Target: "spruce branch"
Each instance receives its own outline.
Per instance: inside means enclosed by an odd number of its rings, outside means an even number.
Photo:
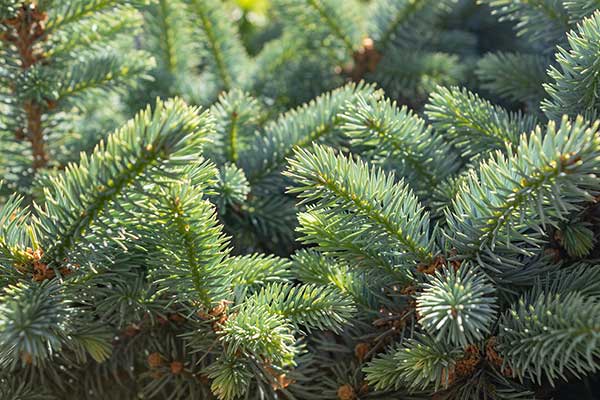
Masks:
[[[599,104],[598,97],[600,82],[598,78],[600,71],[600,64],[597,56],[600,52],[600,10],[582,21],[576,28],[568,34],[568,47],[559,47],[555,56],[558,63],[558,67],[551,66],[549,72],[550,77],[554,82],[544,85],[549,97],[542,102],[542,109],[550,119],[558,119],[564,114],[574,117],[581,114],[593,119],[597,116]]]
[[[596,10],[600,9],[600,0],[565,0],[563,2],[564,6],[570,15],[573,22],[578,22],[583,19],[593,14]]]
[[[146,53],[140,52],[126,56],[116,53],[95,54],[86,59],[79,62],[60,75],[61,86],[58,90],[57,96],[54,100],[59,105],[64,106],[63,101],[72,104],[77,103],[81,96],[93,91],[114,91],[127,89],[135,84],[138,79],[148,78],[147,73],[152,66],[151,60]]]
[[[212,200],[217,206],[220,213],[225,213],[227,207],[239,207],[245,203],[247,199],[251,189],[245,175],[242,170],[231,164],[227,164],[219,169],[218,179],[214,188],[216,192],[215,198]]]
[[[292,326],[284,316],[272,313],[269,306],[255,302],[248,302],[238,309],[234,315],[230,316],[222,327],[221,339],[226,349],[226,354],[231,357],[235,356],[240,352],[248,357],[252,356],[261,359],[270,360],[273,364],[284,367],[294,365],[294,358],[299,349],[295,346],[296,340],[292,333]]]
[[[40,284],[32,283],[27,284],[22,283],[4,288],[0,296],[0,350],[2,350],[2,362],[4,368],[14,365],[21,359],[25,362],[37,364],[52,356],[61,349],[69,331],[70,322],[69,318],[73,311],[69,302],[57,281],[48,281]]]
[[[488,4],[494,9],[494,13],[498,15],[500,21],[515,21],[518,35],[523,35],[533,42],[540,41],[553,44],[559,42],[567,31],[570,29],[569,18],[562,0],[530,0],[526,1],[512,0],[479,0],[480,3]]]
[[[229,217],[228,230],[239,247],[253,249],[260,248],[274,252],[280,252],[282,248],[287,248],[293,244],[293,230],[297,223],[295,201],[290,197],[267,190],[261,192],[256,198],[252,193],[248,196],[246,202],[238,207],[231,207],[231,213],[225,217]]]
[[[271,313],[283,316],[296,327],[306,329],[309,333],[314,329],[340,332],[344,324],[348,322],[355,312],[354,306],[350,298],[335,288],[313,285],[294,286],[287,284],[269,284],[250,299],[258,304],[267,305]]]
[[[517,148],[506,156],[498,153],[482,164],[477,175],[473,171],[463,184],[453,203],[452,209],[446,213],[451,240],[461,255],[473,255],[500,247],[506,247],[518,253],[529,254],[525,247],[517,247],[518,243],[536,247],[541,237],[543,227],[565,220],[570,213],[579,209],[587,202],[592,201],[599,189],[599,182],[595,173],[600,163],[600,142],[597,134],[598,124],[590,125],[580,118],[571,123],[565,116],[559,127],[551,121],[544,133],[539,127],[528,137],[523,135]]]
[[[30,260],[30,256],[25,249],[28,247],[33,250],[37,243],[35,243],[35,233],[29,225],[30,210],[23,206],[23,197],[17,194],[13,194],[6,201],[0,210],[0,264],[3,270],[3,275],[9,276],[13,274],[13,269],[18,270],[19,266],[27,264]]]
[[[2,31],[3,52],[9,63],[13,62],[15,69],[20,69],[18,76],[24,77],[30,82],[35,82],[35,78],[39,78],[39,69],[35,68],[45,57],[41,43],[46,33],[48,14],[43,10],[38,8],[36,4],[23,3],[13,11],[17,14],[12,17],[2,20],[0,27]],[[46,106],[45,102],[37,96],[24,97],[18,90],[18,88],[13,85],[9,93],[18,99],[17,104],[23,114],[21,125],[14,131],[16,139],[26,139],[30,144],[33,158],[32,163],[33,169],[37,170],[46,166],[48,162],[48,155],[43,126],[43,113]],[[15,72],[8,75],[14,79]],[[13,47],[17,49],[11,51]]]
[[[211,108],[211,112],[217,121],[216,134],[213,139],[213,145],[208,149],[213,159],[220,161],[227,161],[235,164],[238,162],[240,153],[248,144],[253,135],[263,121],[265,117],[263,108],[259,101],[246,92],[239,89],[234,89],[220,95],[217,102]]]
[[[253,377],[250,371],[248,365],[237,357],[233,356],[221,356],[206,369],[207,376],[212,379],[211,388],[212,392],[221,400],[233,400],[238,398],[245,393]]]
[[[81,21],[82,19],[90,17],[97,13],[113,11],[131,3],[139,2],[143,0],[128,0],[124,1],[120,0],[74,0],[65,2],[59,7],[53,9],[47,24],[47,34],[62,29],[69,24]]]
[[[76,327],[69,335],[68,340],[69,346],[75,353],[79,363],[84,364],[87,360],[88,353],[96,363],[102,363],[108,360],[112,352],[113,348],[112,341],[114,338],[112,330],[106,326],[90,321],[86,321],[88,325]]]
[[[366,158],[384,166],[391,166],[399,175],[404,177],[410,182],[412,187],[425,191],[436,185],[446,177],[454,173],[458,165],[457,158],[450,147],[444,143],[441,137],[433,135],[430,127],[426,126],[425,122],[405,107],[399,108],[396,103],[386,99],[365,98],[359,95],[355,101],[346,107],[341,117],[344,121],[342,129],[351,139],[350,144]]]
[[[135,35],[140,33],[143,23],[140,13],[134,7],[124,7],[116,13],[96,13],[86,18],[78,23],[71,24],[62,28],[48,37],[48,45],[45,51],[46,58],[51,59],[58,63],[66,63],[75,61],[82,53],[86,53],[90,47],[99,48],[108,48],[113,44],[115,40],[127,35]],[[95,29],[88,29],[91,25]]]
[[[545,96],[543,85],[547,79],[546,70],[550,61],[547,57],[535,54],[497,52],[499,53],[488,53],[477,62],[476,74],[483,88],[498,96],[511,101],[527,103],[537,108],[540,102]]]
[[[106,206],[137,180],[148,173],[160,174],[159,170],[153,167],[170,164],[175,165],[186,163],[197,150],[203,139],[213,127],[212,120],[207,113],[198,114],[198,110],[188,107],[180,100],[164,102],[158,101],[153,112],[148,108],[140,113],[123,127],[97,146],[91,156],[82,156],[80,165],[70,164],[64,172],[50,179],[51,186],[45,189],[45,203],[43,207],[38,207],[40,218],[38,223],[42,236],[41,243],[47,261],[56,261],[60,263],[66,254],[94,223]]]
[[[522,136],[519,146],[507,156],[498,153],[481,165],[478,174],[471,173],[454,200],[451,211],[447,211],[448,231],[452,242],[460,254],[480,254],[488,249],[492,251],[498,246],[507,248],[518,253],[530,254],[526,247],[537,247],[542,234],[542,228],[566,219],[569,213],[579,209],[587,202],[592,201],[597,191],[598,179],[593,171],[597,170],[600,159],[598,135],[598,124],[590,125],[580,118],[573,122],[564,117],[559,127],[551,121],[544,133],[539,127],[528,137]]]
[[[368,382],[378,390],[393,389],[397,390],[403,387],[407,387],[413,391],[445,388],[449,386],[455,363],[464,353],[459,349],[445,345],[429,336],[418,333],[414,338],[408,339],[374,359],[363,368]]]
[[[467,160],[494,150],[504,150],[507,146],[514,147],[518,144],[521,134],[530,132],[535,126],[537,121],[535,117],[518,113],[510,113],[502,108],[494,105],[466,89],[438,87],[431,95],[428,103],[425,108],[427,115],[435,129],[441,134],[447,137],[449,142],[461,151],[461,155]]]
[[[381,169],[371,168],[363,162],[336,155],[331,148],[315,145],[312,152],[299,148],[289,163],[289,169],[284,173],[296,183],[296,187],[289,189],[289,193],[297,193],[304,202],[319,202],[323,206],[338,209],[347,210],[350,214],[345,215],[358,231],[361,225],[368,226],[373,239],[380,237],[392,238],[386,244],[393,246],[384,252],[391,253],[398,252],[408,265],[412,262],[422,262],[427,263],[434,258],[429,229],[429,215],[419,203],[417,198],[403,182],[396,183],[393,174],[386,175]]]
[[[223,12],[221,4],[213,0],[186,0],[189,6],[190,11],[197,19],[198,23],[197,27],[204,37],[206,49],[210,56],[205,58],[205,61],[211,64],[212,72],[219,78],[219,87],[224,90],[228,90],[235,87],[239,87],[244,83],[245,69],[248,65],[247,56],[234,27]]]
[[[343,259],[359,268],[381,268],[395,275],[400,271],[395,271],[395,260],[394,253],[389,254],[389,249],[393,245],[381,237],[381,243],[374,242],[372,234],[367,225],[359,226],[352,217],[336,213],[328,209],[321,210],[310,207],[306,212],[298,213],[299,226],[298,230],[302,235],[299,240],[306,245],[316,245],[316,249],[329,256]]]
[[[600,305],[596,296],[589,297],[576,292],[565,294],[541,294],[536,297],[524,297],[504,315],[501,321],[498,339],[498,347],[506,365],[510,367],[514,376],[521,378],[529,378],[540,384],[543,379],[548,379],[553,386],[560,379],[568,379],[568,373],[580,377],[596,372],[600,367],[597,360],[600,355],[600,347],[597,343],[600,339]]]
[[[337,0],[283,0],[276,3],[281,10],[281,13],[285,16],[291,17],[296,23],[304,25],[313,23],[316,26],[325,28],[328,34],[342,45],[347,54],[352,54],[360,44],[361,28],[355,12],[358,5],[351,0],[350,3]]]
[[[181,183],[165,188],[157,188],[156,201],[147,205],[145,211],[156,220],[146,236],[146,240],[154,245],[158,254],[149,262],[153,267],[156,282],[160,287],[168,289],[182,298],[188,298],[193,301],[198,301],[208,308],[229,297],[229,288],[233,277],[223,273],[226,269],[222,263],[226,253],[226,240],[218,223],[214,206],[206,200],[202,200],[203,194],[201,188],[192,186],[188,183]],[[160,233],[151,232],[160,229]]]
[[[156,67],[151,70],[152,81],[145,84],[140,90],[136,91],[132,100],[138,102],[147,102],[157,95],[161,97],[182,96],[188,101],[203,102],[213,95],[213,93],[202,99],[197,87],[200,69],[202,52],[201,43],[196,40],[198,36],[194,24],[194,16],[190,11],[187,3],[183,0],[157,0],[149,3],[141,8],[143,19],[143,33],[136,39],[141,49],[153,55],[156,60]]]
[[[573,265],[559,270],[551,271],[541,278],[537,279],[536,284],[530,294],[530,298],[535,298],[539,295],[543,294],[548,295],[552,294],[561,295],[566,295],[575,292],[587,297],[600,297],[600,269],[597,265],[582,263],[577,263]]]
[[[436,51],[426,51],[418,48],[414,49],[410,48],[391,52],[382,59],[373,73],[368,74],[367,78],[372,81],[378,82],[389,97],[400,99],[414,108],[421,108],[428,95],[439,85],[445,86],[461,84],[466,78],[466,71],[463,64],[457,55]],[[416,40],[411,38],[410,42]]]
[[[429,0],[402,0],[398,1],[390,0],[378,0],[373,3],[369,20],[369,35],[374,41],[376,46],[380,51],[384,51],[395,42],[401,43],[405,36],[407,30],[414,29],[415,24],[419,26],[433,22],[433,16],[435,16],[437,9],[441,8],[442,1],[437,5],[433,2]]]
[[[146,25],[149,29],[151,38],[157,41],[157,46],[160,50],[158,57],[160,63],[160,67],[168,72],[173,77],[185,72],[187,68],[186,62],[182,57],[186,50],[182,40],[181,36],[190,33],[185,31],[183,22],[185,21],[179,10],[181,3],[163,0],[159,0],[157,4],[151,4],[145,10]]]
[[[292,255],[293,269],[294,274],[301,282],[329,287],[334,286],[345,295],[351,296],[355,303],[364,307],[374,307],[378,304],[376,299],[380,281],[362,271],[356,271],[351,269],[346,263],[339,259],[325,256],[314,250],[301,249]],[[387,281],[387,274],[384,280]]]
[[[291,280],[290,261],[273,255],[253,254],[250,255],[233,257],[227,260],[228,267],[234,275],[232,283],[237,292],[242,288],[258,288],[272,282],[282,281],[283,282]]]
[[[241,164],[251,184],[255,185],[260,183],[284,166],[287,157],[291,156],[294,149],[306,147],[315,142],[320,142],[324,141],[335,142],[336,135],[339,141],[340,126],[344,123],[339,116],[340,112],[347,103],[354,100],[359,93],[365,96],[375,93],[374,85],[358,84],[348,84],[329,93],[323,94],[305,105],[285,113],[276,120],[266,125],[262,134],[256,134],[253,140],[249,143],[248,150],[240,153]]]
[[[595,242],[594,233],[591,228],[590,224],[581,222],[574,222],[567,225],[561,233],[561,243],[569,255],[570,256],[576,258],[582,258],[589,255],[592,250],[593,250]]]
[[[336,68],[340,63],[340,54],[333,45],[321,46],[323,34],[321,32],[303,31],[299,33],[292,29],[286,29],[281,36],[266,43],[254,60],[255,66],[251,80],[253,92],[273,102],[275,106],[285,109],[296,107],[344,84],[344,80]]]
[[[417,295],[417,311],[420,315],[419,322],[437,342],[442,342],[454,346],[467,346],[480,340],[490,332],[491,324],[496,313],[496,300],[493,296],[495,290],[482,273],[470,269],[466,266],[461,266],[458,271],[447,269],[437,273],[430,281],[424,284],[422,292]]]

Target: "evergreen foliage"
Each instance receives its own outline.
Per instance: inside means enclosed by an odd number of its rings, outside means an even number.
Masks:
[[[4,0],[0,8],[0,400],[74,399],[325,399],[595,399],[600,391],[600,207],[600,104],[600,2],[596,0],[274,0],[259,2],[240,0]]]

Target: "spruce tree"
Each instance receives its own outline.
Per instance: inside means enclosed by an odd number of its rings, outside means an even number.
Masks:
[[[438,399],[593,399],[598,392],[600,309],[599,231],[600,161],[599,105],[600,3],[595,0],[272,0],[268,2],[205,0],[7,0],[0,4],[0,339],[0,399]]]

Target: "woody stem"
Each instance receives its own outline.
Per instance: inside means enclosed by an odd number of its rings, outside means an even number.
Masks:
[[[46,18],[46,14],[37,10],[35,3],[23,5],[16,17],[5,22],[7,24],[13,26],[13,32],[5,37],[5,40],[11,42],[16,48],[19,56],[21,69],[25,71],[32,67],[42,59],[39,49],[35,48],[36,40],[44,35],[44,22]],[[37,170],[46,166],[48,162],[48,157],[44,135],[42,121],[44,106],[34,99],[30,99],[23,102],[23,109],[26,119],[26,133],[25,138],[30,142],[33,156],[33,169]],[[22,138],[21,132],[15,132],[17,138]]]

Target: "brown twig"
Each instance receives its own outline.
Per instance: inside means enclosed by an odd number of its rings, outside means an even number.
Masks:
[[[364,78],[367,73],[371,73],[375,71],[382,57],[381,53],[375,48],[375,44],[371,38],[365,38],[362,43],[360,48],[353,53],[353,61],[348,65],[338,71],[343,73],[353,81],[358,82]]]
[[[35,2],[28,2],[21,7],[13,18],[5,19],[2,23],[6,29],[2,37],[3,41],[16,47],[20,62],[20,67],[24,71],[29,69],[44,59],[43,52],[37,44],[40,39],[44,37],[47,14],[38,10]],[[30,142],[33,155],[33,161],[32,165],[35,170],[45,167],[48,163],[48,159],[42,121],[44,106],[31,98],[23,103],[23,110],[26,116],[27,126],[27,132],[25,136],[20,129],[15,132],[16,139],[24,138]]]

